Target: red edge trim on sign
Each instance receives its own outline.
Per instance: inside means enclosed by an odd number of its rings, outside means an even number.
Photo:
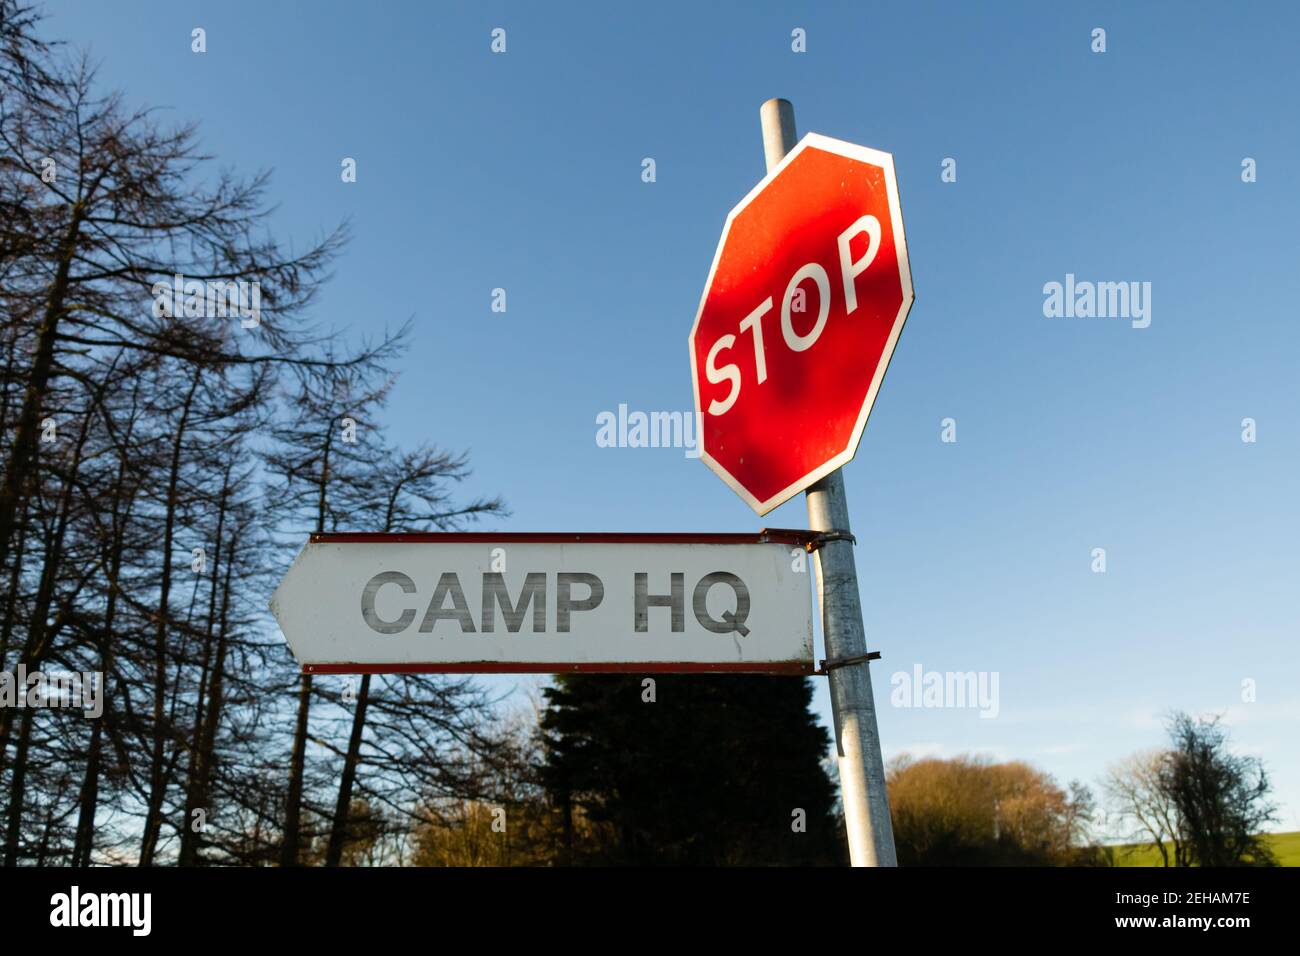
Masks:
[[[302,664],[302,674],[375,674],[410,673],[695,673],[812,674],[814,669],[811,662],[793,661],[758,663],[725,662],[555,663],[501,662],[483,661],[479,662],[366,664],[338,663]]]
[[[662,544],[746,544],[775,543],[804,546],[817,538],[819,532],[801,529],[764,529],[757,533],[630,533],[614,532],[568,533],[545,532],[533,533],[509,532],[408,532],[404,533],[356,532],[311,533],[309,543],[465,543],[488,542],[515,543],[595,543]]]

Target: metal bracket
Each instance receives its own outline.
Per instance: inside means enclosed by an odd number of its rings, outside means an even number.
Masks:
[[[819,532],[806,529],[777,529],[763,528],[760,534],[760,540],[800,545],[807,552],[813,552],[830,542],[844,540],[856,545],[856,538],[851,532],[843,530],[834,530]]]
[[[812,672],[814,675],[829,676],[830,672],[839,668],[868,662],[868,661],[880,659],[881,653],[876,650],[865,654],[847,658],[837,658],[826,660],[821,660],[819,669]]]
[[[805,548],[810,554],[828,543],[835,541],[847,541],[856,546],[856,538],[851,532],[839,530],[833,530],[825,532],[818,533],[805,542]]]

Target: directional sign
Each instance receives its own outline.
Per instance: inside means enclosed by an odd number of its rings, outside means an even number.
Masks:
[[[748,535],[634,534],[313,534],[272,597],[271,607],[304,673],[450,672],[659,672],[692,671],[807,673],[812,670],[812,618],[806,531],[785,531]]]
[[[689,339],[696,411],[701,430],[701,458],[759,514],[766,513],[852,459],[914,296],[892,155],[810,133],[729,213]]]

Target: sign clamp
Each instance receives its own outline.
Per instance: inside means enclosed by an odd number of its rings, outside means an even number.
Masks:
[[[830,543],[836,541],[846,541],[856,546],[856,537],[848,530],[834,530],[819,532],[802,529],[764,529],[760,533],[760,539],[789,543],[793,540],[799,542],[808,553],[813,553]],[[835,670],[864,663],[881,658],[881,651],[873,651],[860,655],[819,660],[819,668],[810,672],[810,676],[829,676]]]
[[[881,658],[881,652],[873,651],[862,655],[844,658],[837,658],[821,660],[818,669],[811,672],[813,676],[829,676],[832,671],[840,668],[868,662],[872,660],[877,660]]]
[[[820,532],[803,529],[772,529],[764,528],[760,533],[760,540],[800,544],[806,552],[813,553],[829,543],[844,540],[856,545],[856,537],[848,530],[833,530]]]
[[[805,545],[807,551],[811,553],[819,549],[826,544],[835,541],[847,541],[856,546],[856,537],[848,530],[832,530],[818,533]]]

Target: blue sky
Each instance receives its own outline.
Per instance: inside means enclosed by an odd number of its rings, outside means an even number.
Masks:
[[[359,337],[414,317],[415,335],[388,413],[392,438],[471,451],[475,491],[505,496],[512,530],[741,530],[807,525],[802,496],[760,520],[707,468],[678,449],[598,448],[595,417],[605,409],[688,410],[692,402],[686,341],[725,215],[764,173],[757,107],[771,95],[793,100],[799,127],[894,153],[917,298],[855,461],[845,468],[869,642],[884,655],[873,675],[886,754],[978,752],[1030,760],[1058,777],[1095,783],[1109,761],[1163,741],[1160,716],[1170,709],[1226,713],[1237,747],[1267,760],[1283,810],[1279,829],[1300,829],[1297,542],[1300,403],[1296,387],[1300,138],[1294,46],[1300,11],[1288,4],[647,4],[606,11],[593,4],[51,2],[46,34],[92,48],[106,84],[200,124],[205,145],[236,170],[273,169],[276,232],[306,242],[349,217],[356,235],[318,304],[319,319]],[[1082,280],[1151,282],[1151,323],[1044,317],[1043,286],[1070,273]],[[1000,714],[890,707],[890,674],[925,670],[999,672]],[[957,443],[940,442],[940,420],[957,419]],[[206,29],[208,53],[190,52],[192,28]],[[357,159],[358,182],[340,181],[342,158]],[[507,289],[507,313],[489,310],[494,287]],[[507,53],[489,51],[494,27],[506,29]],[[1256,159],[1258,182],[1242,183],[1242,158]],[[943,158],[957,159],[957,182],[940,181]],[[791,52],[792,29],[807,30],[807,53]],[[1106,53],[1090,52],[1093,28],[1106,29]],[[1107,549],[1107,573],[1091,572],[1095,547]],[[1244,417],[1256,419],[1258,441],[1240,440]],[[643,158],[656,160],[657,182],[641,181]],[[1241,700],[1245,679],[1256,680],[1256,701]]]

